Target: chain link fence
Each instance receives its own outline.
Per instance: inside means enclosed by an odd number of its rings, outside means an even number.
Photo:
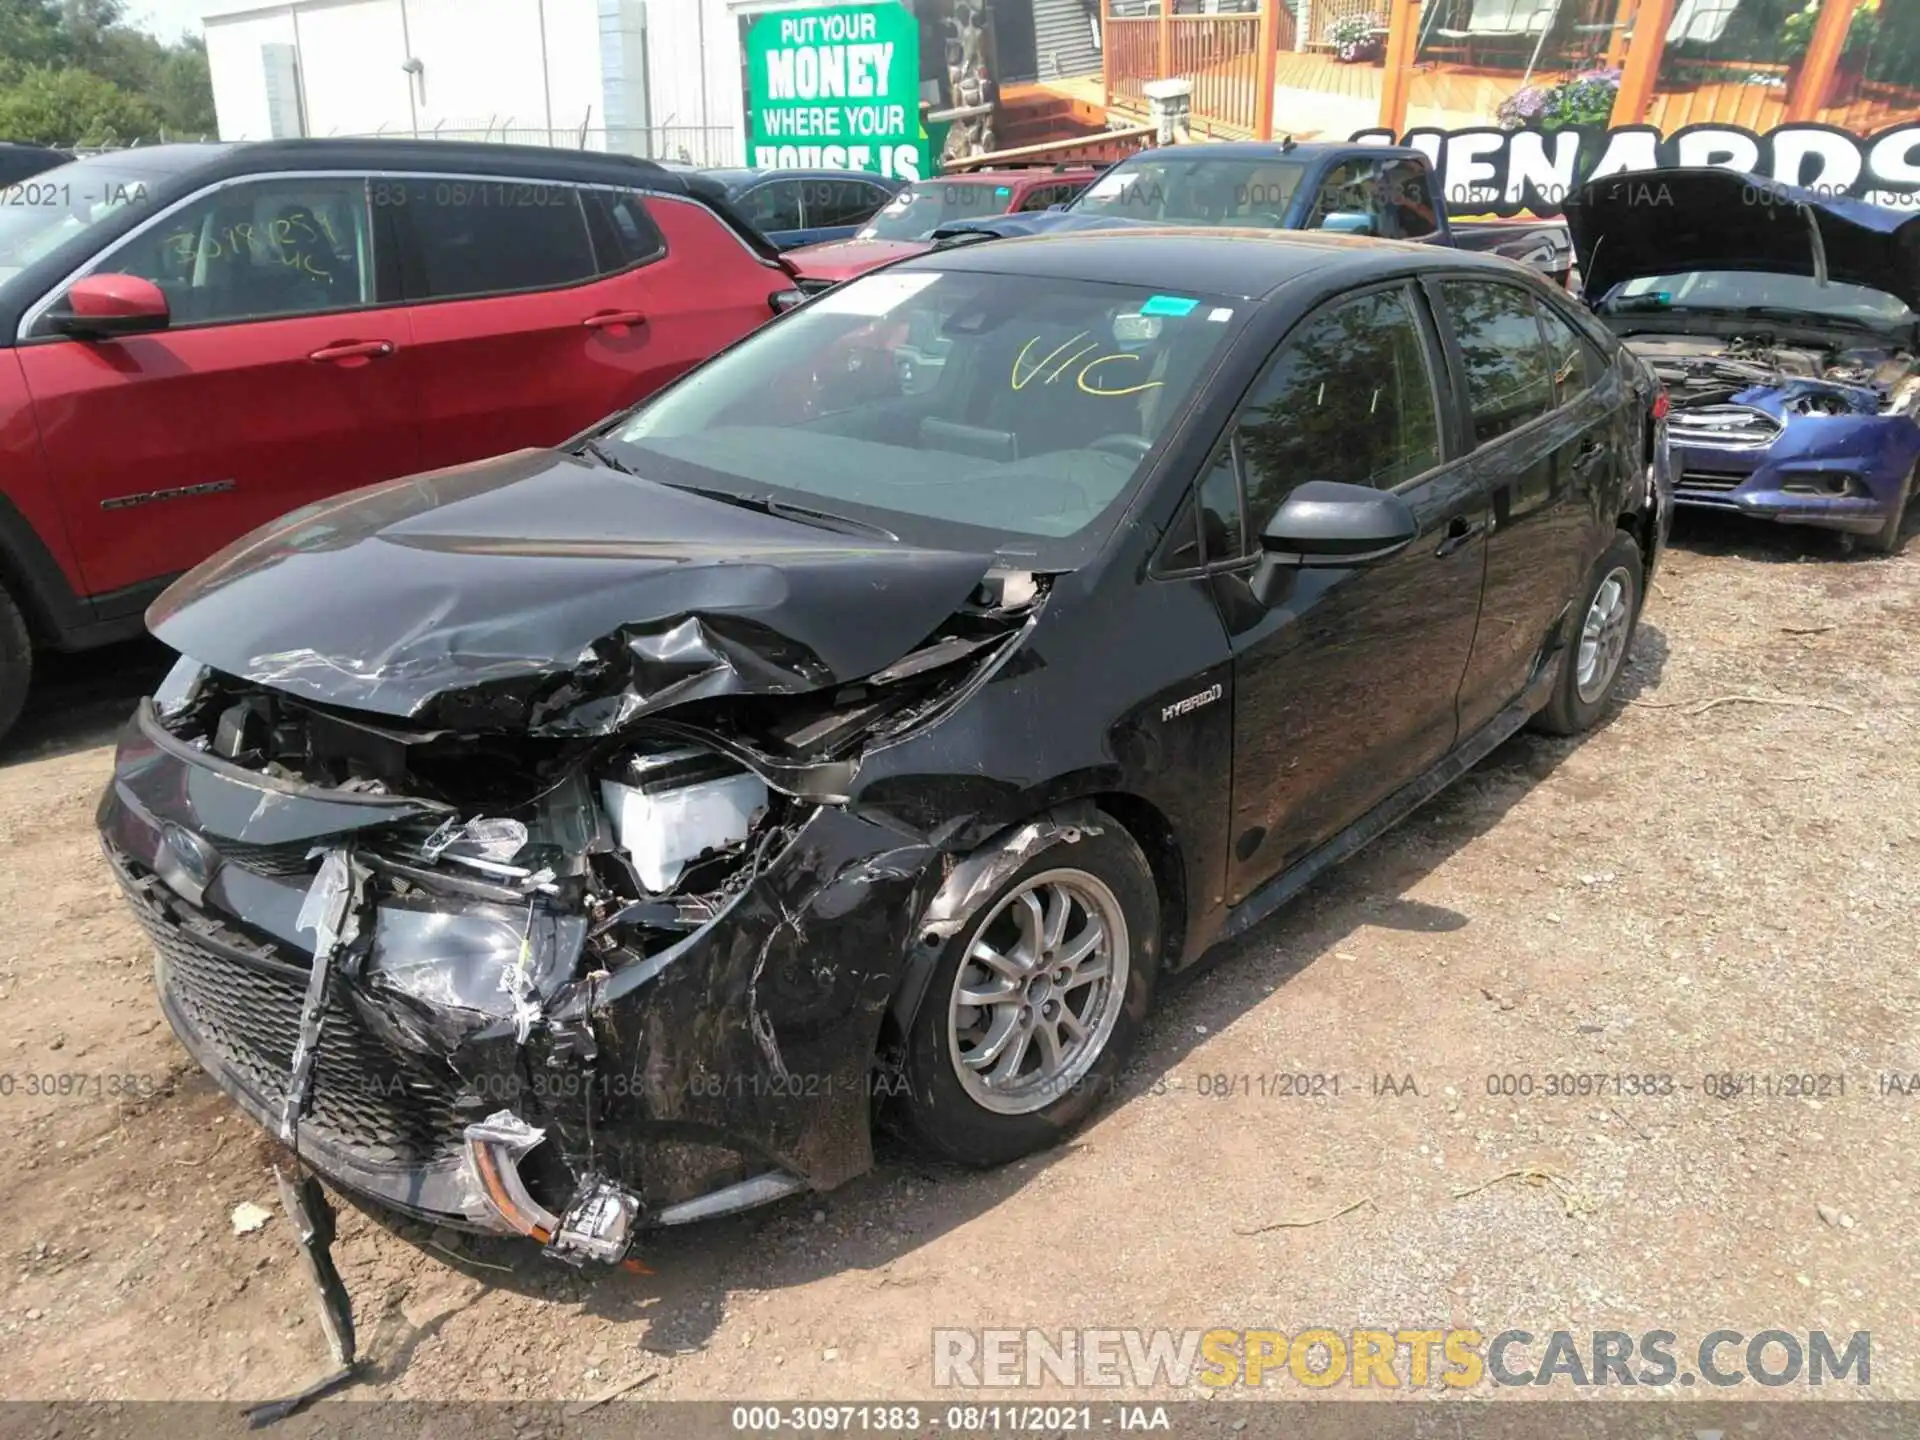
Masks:
[[[705,168],[743,165],[743,147],[737,128],[722,126],[688,126],[572,128],[517,125],[510,118],[504,122],[463,125],[438,125],[417,130],[389,127],[360,132],[333,132],[325,138],[398,138],[530,145],[624,154]],[[218,140],[218,136],[207,134],[141,138],[123,142],[96,136],[86,142],[54,147],[81,157],[159,144]],[[262,139],[270,137],[241,135],[237,140]]]

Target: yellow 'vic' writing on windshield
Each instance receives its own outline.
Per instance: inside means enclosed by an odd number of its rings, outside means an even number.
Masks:
[[[1150,380],[1129,386],[1110,386],[1093,382],[1094,372],[1103,366],[1119,362],[1141,363],[1143,356],[1122,352],[1094,355],[1100,346],[1098,341],[1092,341],[1060,358],[1077,343],[1087,338],[1088,332],[1082,331],[1074,335],[1036,362],[1030,362],[1030,354],[1040,342],[1039,335],[1029,339],[1014,360],[1010,376],[1011,389],[1019,392],[1039,377],[1043,385],[1055,384],[1071,367],[1078,366],[1075,382],[1082,392],[1098,396],[1129,396],[1162,386],[1164,381]]]

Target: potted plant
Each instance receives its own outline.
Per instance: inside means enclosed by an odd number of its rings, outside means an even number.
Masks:
[[[1378,62],[1384,58],[1384,46],[1378,34],[1383,27],[1381,20],[1370,12],[1340,16],[1330,26],[1328,34],[1334,49],[1334,59],[1340,63]]]
[[[1622,74],[1618,69],[1597,69],[1579,73],[1559,83],[1524,87],[1502,101],[1496,111],[1496,119],[1503,129],[1516,130],[1530,126],[1549,132],[1580,126],[1606,126],[1610,121]]]

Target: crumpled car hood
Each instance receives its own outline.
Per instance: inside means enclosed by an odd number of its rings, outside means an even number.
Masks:
[[[535,734],[599,734],[667,705],[724,695],[800,693],[862,678],[908,653],[965,602],[994,564],[990,556],[867,541],[706,499],[556,451],[528,451],[365,489],[293,513],[226,548],[173,584],[147,612],[155,636],[204,665],[313,701],[426,722],[531,730]]]
[[[1881,290],[1920,310],[1920,218],[1844,197],[1827,196],[1754,175],[1716,168],[1676,168],[1626,173],[1589,181],[1563,207],[1588,296],[1600,298],[1616,285],[1641,276],[1696,270],[1762,271],[1817,277],[1822,258],[1827,278]]]
[[[921,254],[932,248],[932,241],[869,239],[852,239],[800,247],[784,252],[785,257],[801,278],[842,281],[894,260]]]

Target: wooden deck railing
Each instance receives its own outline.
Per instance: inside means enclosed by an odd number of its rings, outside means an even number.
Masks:
[[[1180,78],[1192,81],[1192,122],[1197,129],[1270,137],[1275,52],[1295,47],[1294,17],[1280,0],[1258,0],[1259,10],[1224,14],[1181,13],[1193,0],[1159,0],[1146,15],[1138,1],[1103,0],[1103,80],[1107,102],[1145,108],[1144,85],[1155,79]]]

